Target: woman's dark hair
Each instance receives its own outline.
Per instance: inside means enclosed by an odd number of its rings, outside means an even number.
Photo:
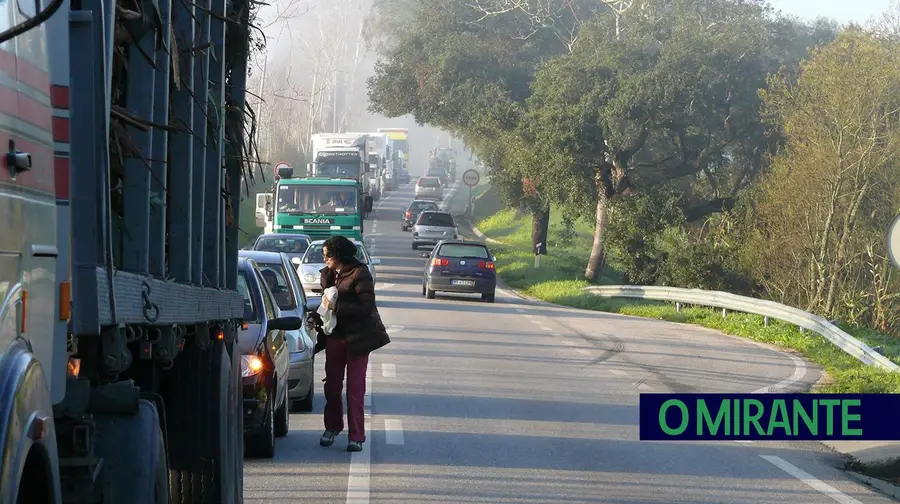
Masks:
[[[357,246],[350,240],[343,236],[332,236],[323,243],[323,249],[327,248],[329,253],[328,256],[337,258],[342,263],[348,263],[353,261],[357,253]]]

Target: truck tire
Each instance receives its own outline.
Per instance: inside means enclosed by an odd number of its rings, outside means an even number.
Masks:
[[[223,340],[212,340],[205,351],[188,342],[167,377],[167,429],[170,451],[170,490],[171,502],[179,504],[242,503],[241,485],[243,476],[242,463],[235,463],[235,459],[242,458],[242,450],[236,446],[237,435],[242,427],[235,419],[236,414],[241,415],[240,403],[235,402],[236,375],[240,377],[240,365],[233,366],[235,355],[230,355]]]
[[[103,459],[101,492],[103,502],[127,502],[137,504],[169,504],[169,481],[166,446],[161,429],[157,407],[154,403],[143,399],[139,401],[137,415],[125,415],[96,414],[94,418],[96,429],[93,440],[96,455]]]

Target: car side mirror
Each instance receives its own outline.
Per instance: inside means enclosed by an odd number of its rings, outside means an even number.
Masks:
[[[382,263],[381,262],[380,259],[376,258],[371,258],[370,260],[370,264],[374,265],[378,265]]]
[[[303,263],[301,263],[301,258],[297,257],[295,257],[291,259],[291,263],[297,266],[299,266]]]
[[[497,262],[497,260],[496,256],[491,256],[491,261],[493,262]]]
[[[274,330],[282,330],[286,331],[299,330],[302,326],[302,321],[300,317],[281,317],[269,321],[267,325],[267,330],[271,331]]]

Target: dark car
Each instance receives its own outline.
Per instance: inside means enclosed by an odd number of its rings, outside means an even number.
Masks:
[[[403,216],[401,222],[401,231],[409,231],[415,223],[422,212],[427,211],[439,211],[440,209],[438,205],[434,201],[424,200],[412,200],[406,207],[403,212]]]
[[[427,299],[435,299],[435,292],[462,293],[474,293],[481,294],[482,300],[491,303],[495,301],[496,283],[495,258],[486,245],[476,242],[457,240],[442,240],[436,244],[431,253],[423,253],[422,257],[428,258],[424,271],[422,293]]]
[[[253,246],[251,250],[269,252],[284,253],[288,255],[288,259],[291,260],[295,257],[302,257],[312,240],[310,236],[305,234],[283,233],[267,233],[259,236]]]
[[[282,316],[295,317],[306,320],[307,300],[296,268],[284,253],[253,251],[240,251],[238,257],[245,257],[255,261],[273,294],[274,300],[280,311]],[[314,356],[315,334],[310,334],[305,326],[299,329],[286,332],[288,348],[290,355],[290,366],[288,380],[288,396],[290,403],[290,411],[311,411],[313,406],[314,386]]]
[[[241,355],[245,445],[248,455],[272,459],[275,448],[275,438],[286,436],[289,429],[288,373],[290,358],[286,332],[299,330],[303,324],[299,317],[283,317],[255,261],[247,258],[239,258],[237,285],[244,298],[244,323],[238,337],[237,348]]]
[[[426,174],[426,177],[433,177],[439,179],[442,187],[448,187],[450,183],[449,177],[444,169],[437,167],[429,168]]]

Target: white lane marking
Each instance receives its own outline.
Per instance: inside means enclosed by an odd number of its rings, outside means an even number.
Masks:
[[[386,444],[393,445],[404,445],[402,422],[398,419],[385,419],[385,426]]]
[[[784,391],[792,385],[802,379],[806,373],[806,364],[802,359],[790,354],[785,354],[792,359],[795,367],[793,374],[788,378],[777,383],[771,386],[764,387],[753,392],[753,393],[760,394],[778,392]]]
[[[609,371],[614,374],[621,376],[626,376],[627,374],[627,372],[615,369],[610,369]]]
[[[541,329],[547,332],[551,332],[554,330],[545,326],[540,326]]]
[[[376,284],[376,290],[380,290],[389,289],[395,286],[395,284],[393,283],[380,283]]]
[[[532,314],[526,314],[525,317],[530,319],[534,319],[532,318],[536,317]]]
[[[538,325],[542,325],[543,323],[543,322],[537,319],[533,319],[530,321],[534,324]]]
[[[744,444],[752,444],[753,442],[754,441],[746,440],[737,440],[733,442]]]
[[[562,343],[569,346],[575,346],[578,344],[570,340],[562,340]]]
[[[835,488],[818,479],[794,465],[777,456],[765,455],[759,455],[759,456],[812,488],[829,497],[833,500],[842,504],[862,504],[861,502],[841,492]]]
[[[405,326],[401,325],[389,325],[385,327],[387,328],[386,329],[389,334],[394,334],[399,332],[403,330]]]
[[[552,333],[552,336],[559,338],[563,337],[562,336],[562,334],[556,333]]]
[[[577,352],[584,355],[590,355],[590,353],[589,351],[582,348],[577,348],[576,351]]]
[[[515,308],[515,312],[516,311],[520,313],[525,313],[525,310],[521,308]]]
[[[396,377],[396,368],[395,364],[391,363],[382,363],[382,375],[388,378],[392,378]]]
[[[645,390],[650,391],[654,390],[652,387],[644,383],[641,383],[636,387],[640,390]]]
[[[363,451],[350,453],[350,460],[346,504],[369,504],[370,500],[370,469],[371,455],[369,449],[364,447]],[[367,366],[366,381],[366,388],[364,412],[364,427],[366,432],[371,432],[371,397],[372,391],[371,370],[371,366]]]

